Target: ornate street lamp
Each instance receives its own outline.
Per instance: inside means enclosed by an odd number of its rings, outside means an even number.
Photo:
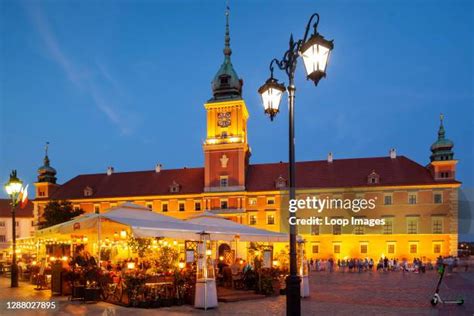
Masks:
[[[5,189],[7,193],[11,199],[12,226],[12,253],[11,276],[11,287],[18,287],[18,269],[16,257],[16,225],[15,210],[18,203],[18,197],[22,187],[22,182],[17,176],[17,171],[13,170],[10,175],[9,181],[5,185]]]
[[[276,80],[273,76],[273,65],[275,64],[287,74],[289,81],[287,89],[288,93],[289,111],[289,199],[295,199],[295,158],[294,135],[294,95],[295,91],[294,78],[298,57],[302,58],[304,63],[308,79],[312,80],[316,86],[319,83],[320,79],[326,77],[326,72],[327,66],[331,52],[334,46],[332,41],[327,40],[317,32],[317,28],[319,21],[319,16],[316,12],[309,19],[303,38],[295,42],[292,35],[290,36],[289,47],[281,60],[273,59],[270,64],[271,76],[258,91],[262,98],[265,113],[270,116],[271,121],[279,111],[279,106],[285,87]],[[298,275],[297,262],[296,238],[297,232],[296,226],[290,224],[290,273],[286,280],[287,311],[287,315],[301,315],[301,297],[300,284],[301,280]],[[314,18],[317,18],[313,25],[314,34],[308,39],[308,34]],[[289,212],[290,219],[295,217],[295,213]]]

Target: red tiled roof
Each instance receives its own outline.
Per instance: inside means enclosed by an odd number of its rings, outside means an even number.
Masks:
[[[15,211],[16,217],[33,217],[33,203],[29,200],[27,204],[24,209],[22,209],[18,206]],[[11,217],[11,200],[9,199],[0,199],[0,217]]]
[[[321,161],[316,161],[298,162],[296,166],[296,186],[298,189],[305,188],[335,188],[368,186],[368,177],[374,170],[379,176],[379,184],[374,186],[416,185],[439,184],[440,182],[435,181],[427,168],[403,156],[398,156],[397,158],[383,157],[368,158],[338,159],[330,163],[325,160]],[[270,164],[262,164],[250,166],[247,176],[247,191],[261,191],[275,188],[275,180],[281,175],[283,178],[288,179],[288,163],[274,163]],[[460,183],[456,181],[445,181],[442,183]]]
[[[316,161],[298,162],[296,166],[296,180],[298,188],[335,188],[368,186],[368,175],[374,171],[379,175],[380,184],[371,184],[375,186],[415,185],[438,184],[433,178],[427,168],[403,156],[393,159],[389,157],[338,159],[329,164],[326,160]],[[84,189],[89,186],[93,191],[91,198],[123,197],[161,195],[170,195],[170,187],[174,181],[180,185],[179,194],[195,194],[204,192],[204,168],[185,168],[179,169],[162,170],[158,173],[153,170],[145,171],[114,173],[110,175],[104,174],[95,174],[79,175],[60,186],[52,195],[52,199],[84,199]],[[288,163],[270,163],[250,165],[248,169],[246,187],[247,191],[264,191],[275,190],[275,180],[280,176],[288,180]],[[445,181],[442,183],[460,183],[456,181]]]
[[[183,169],[176,169],[162,170],[158,173],[153,170],[148,171],[126,172],[117,172],[110,175],[105,174],[93,174],[79,175],[60,186],[52,195],[52,199],[79,199],[84,198],[84,189],[88,187],[92,188],[93,193],[91,198],[124,197],[131,196],[139,196],[162,195],[170,194],[170,187],[174,181],[180,185],[180,194],[194,194],[203,192],[204,178],[204,168],[185,168]]]

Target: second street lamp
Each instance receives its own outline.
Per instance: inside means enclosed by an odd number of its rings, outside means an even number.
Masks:
[[[18,179],[16,170],[13,170],[10,175],[9,181],[5,185],[5,189],[7,193],[11,199],[12,226],[12,253],[11,276],[11,287],[18,287],[18,269],[16,257],[16,226],[15,209],[18,203],[18,196],[20,193],[22,186],[22,182]]]
[[[269,115],[271,121],[279,111],[279,107],[285,86],[279,83],[273,76],[274,63],[287,74],[289,82],[287,87],[289,108],[289,200],[295,199],[296,195],[295,169],[294,104],[294,95],[295,91],[294,78],[298,57],[302,57],[307,74],[307,79],[312,80],[316,86],[321,79],[326,76],[326,70],[330,55],[334,46],[332,41],[327,40],[317,32],[317,28],[319,21],[319,15],[315,12],[309,19],[303,38],[295,42],[292,35],[290,37],[289,48],[284,54],[282,60],[273,59],[270,64],[271,77],[258,90],[259,94],[261,95],[265,114]],[[290,249],[290,273],[286,280],[286,304],[287,315],[297,316],[301,315],[301,307],[300,284],[301,280],[297,273],[297,261],[296,240],[297,230],[295,225],[290,225],[289,231]],[[308,34],[314,17],[316,20],[313,25],[314,33],[308,40]],[[289,219],[296,217],[295,214],[290,212]]]

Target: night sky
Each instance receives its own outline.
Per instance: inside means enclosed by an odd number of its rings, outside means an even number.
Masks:
[[[58,182],[62,183],[79,174],[105,172],[108,166],[114,166],[116,171],[148,170],[161,162],[165,168],[203,166],[202,142],[205,137],[205,111],[203,105],[211,96],[210,82],[223,60],[225,1],[14,1],[2,0],[0,6],[0,180],[5,182],[11,169],[18,169],[18,176],[30,184],[35,181],[37,168],[42,164],[45,141],[51,142],[49,153],[52,165],[58,170]],[[290,33],[301,39],[309,16],[314,12],[321,13],[319,32],[329,39],[334,39],[335,46],[325,79],[316,87],[306,80],[302,63],[298,67],[296,79],[297,90],[296,105],[297,160],[323,160],[331,150],[336,158],[386,156],[391,148],[423,165],[429,162],[429,147],[436,140],[440,112],[445,114],[446,137],[454,141],[455,158],[459,160],[457,176],[467,189],[474,186],[473,61],[473,1],[326,1],[231,1],[231,42],[233,66],[244,81],[244,95],[249,111],[249,141],[252,148],[251,164],[287,160],[287,113],[285,100],[280,114],[273,123],[265,116],[256,90],[269,77],[268,64],[272,58],[281,56],[286,49]],[[276,72],[281,81],[287,81],[283,74]]]

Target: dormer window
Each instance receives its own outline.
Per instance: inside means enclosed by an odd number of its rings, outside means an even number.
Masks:
[[[84,188],[84,197],[88,197],[93,195],[93,190],[90,186],[86,186],[88,187]]]
[[[220,80],[221,85],[229,85],[229,76],[222,76],[221,75]]]
[[[170,184],[170,193],[178,193],[180,192],[180,188],[181,186],[175,181],[174,180],[171,186]]]
[[[282,189],[286,188],[287,184],[286,179],[281,176],[279,176],[275,181],[275,188],[278,189]]]
[[[380,177],[375,171],[374,169],[368,176],[368,184],[378,184],[380,181]]]

